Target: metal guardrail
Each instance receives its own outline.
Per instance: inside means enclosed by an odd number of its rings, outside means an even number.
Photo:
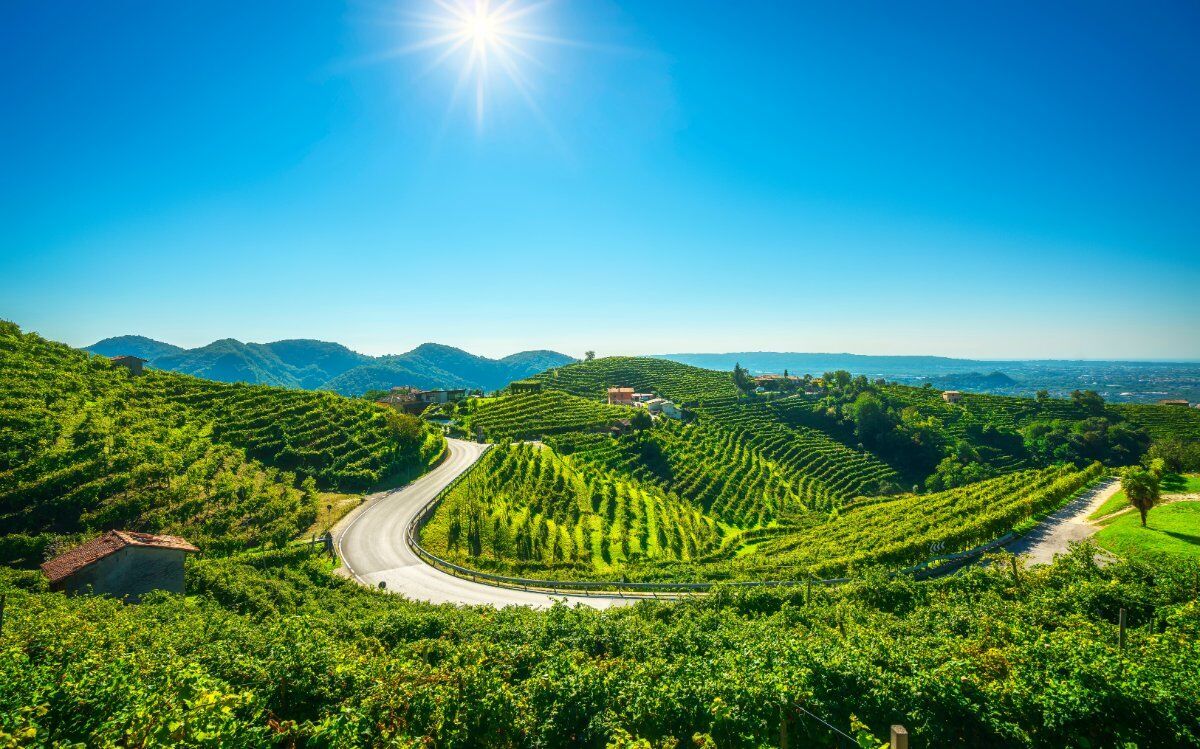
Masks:
[[[476,468],[472,466],[456,477],[414,516],[405,530],[405,540],[410,549],[421,559],[435,568],[459,578],[506,588],[540,592],[602,596],[652,596],[660,592],[675,597],[680,595],[705,593],[717,588],[793,587],[817,585],[825,586],[844,584],[852,578],[846,577],[821,579],[761,581],[645,582],[545,580],[498,575],[468,568],[440,558],[422,547],[419,541],[420,532],[448,494]],[[891,573],[892,577],[908,574],[919,580],[933,579],[954,572],[987,553],[1016,539],[1019,535],[1009,532],[995,539],[967,550],[939,556]]]

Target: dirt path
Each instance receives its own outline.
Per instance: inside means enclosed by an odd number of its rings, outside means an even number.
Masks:
[[[1192,493],[1188,494],[1164,494],[1154,506],[1156,508],[1179,502],[1192,501],[1200,501],[1200,493]],[[1132,504],[1121,509],[1095,519],[1091,522],[1098,525],[1125,514],[1136,511]]]
[[[1046,564],[1051,562],[1055,556],[1066,552],[1070,543],[1088,538],[1099,530],[1099,526],[1088,520],[1089,516],[1120,489],[1120,481],[1109,479],[1072,501],[1040,523],[1035,529],[1008,546],[1014,554],[1024,555],[1030,564]]]

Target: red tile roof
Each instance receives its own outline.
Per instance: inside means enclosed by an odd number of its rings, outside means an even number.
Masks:
[[[128,531],[114,531],[106,533],[42,564],[41,568],[52,583],[57,582],[106,557],[128,546],[148,547],[179,550],[187,552],[199,552],[197,548],[185,540],[176,536],[158,535]]]
[[[134,360],[144,362],[148,362],[149,360],[139,357],[131,355],[119,355],[110,357],[110,360],[114,363],[130,360]]]

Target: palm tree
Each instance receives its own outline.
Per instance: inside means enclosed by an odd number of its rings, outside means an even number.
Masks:
[[[1127,469],[1122,478],[1122,488],[1131,504],[1140,511],[1142,527],[1146,526],[1147,513],[1159,499],[1160,493],[1159,479],[1152,473],[1139,467]]]

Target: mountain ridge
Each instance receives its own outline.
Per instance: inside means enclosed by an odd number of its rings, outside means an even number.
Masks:
[[[341,344],[313,339],[288,339],[264,343],[243,342],[233,338],[222,338],[191,350],[136,334],[102,339],[82,350],[107,356],[131,354],[147,359],[150,366],[224,382],[241,382],[298,388],[332,390],[346,396],[358,396],[373,390],[385,390],[395,386],[411,386],[425,389],[441,387],[494,390],[547,369],[576,361],[563,354],[543,349],[517,352],[500,359],[486,358],[448,345],[428,342],[401,354],[374,357],[353,351]]]

